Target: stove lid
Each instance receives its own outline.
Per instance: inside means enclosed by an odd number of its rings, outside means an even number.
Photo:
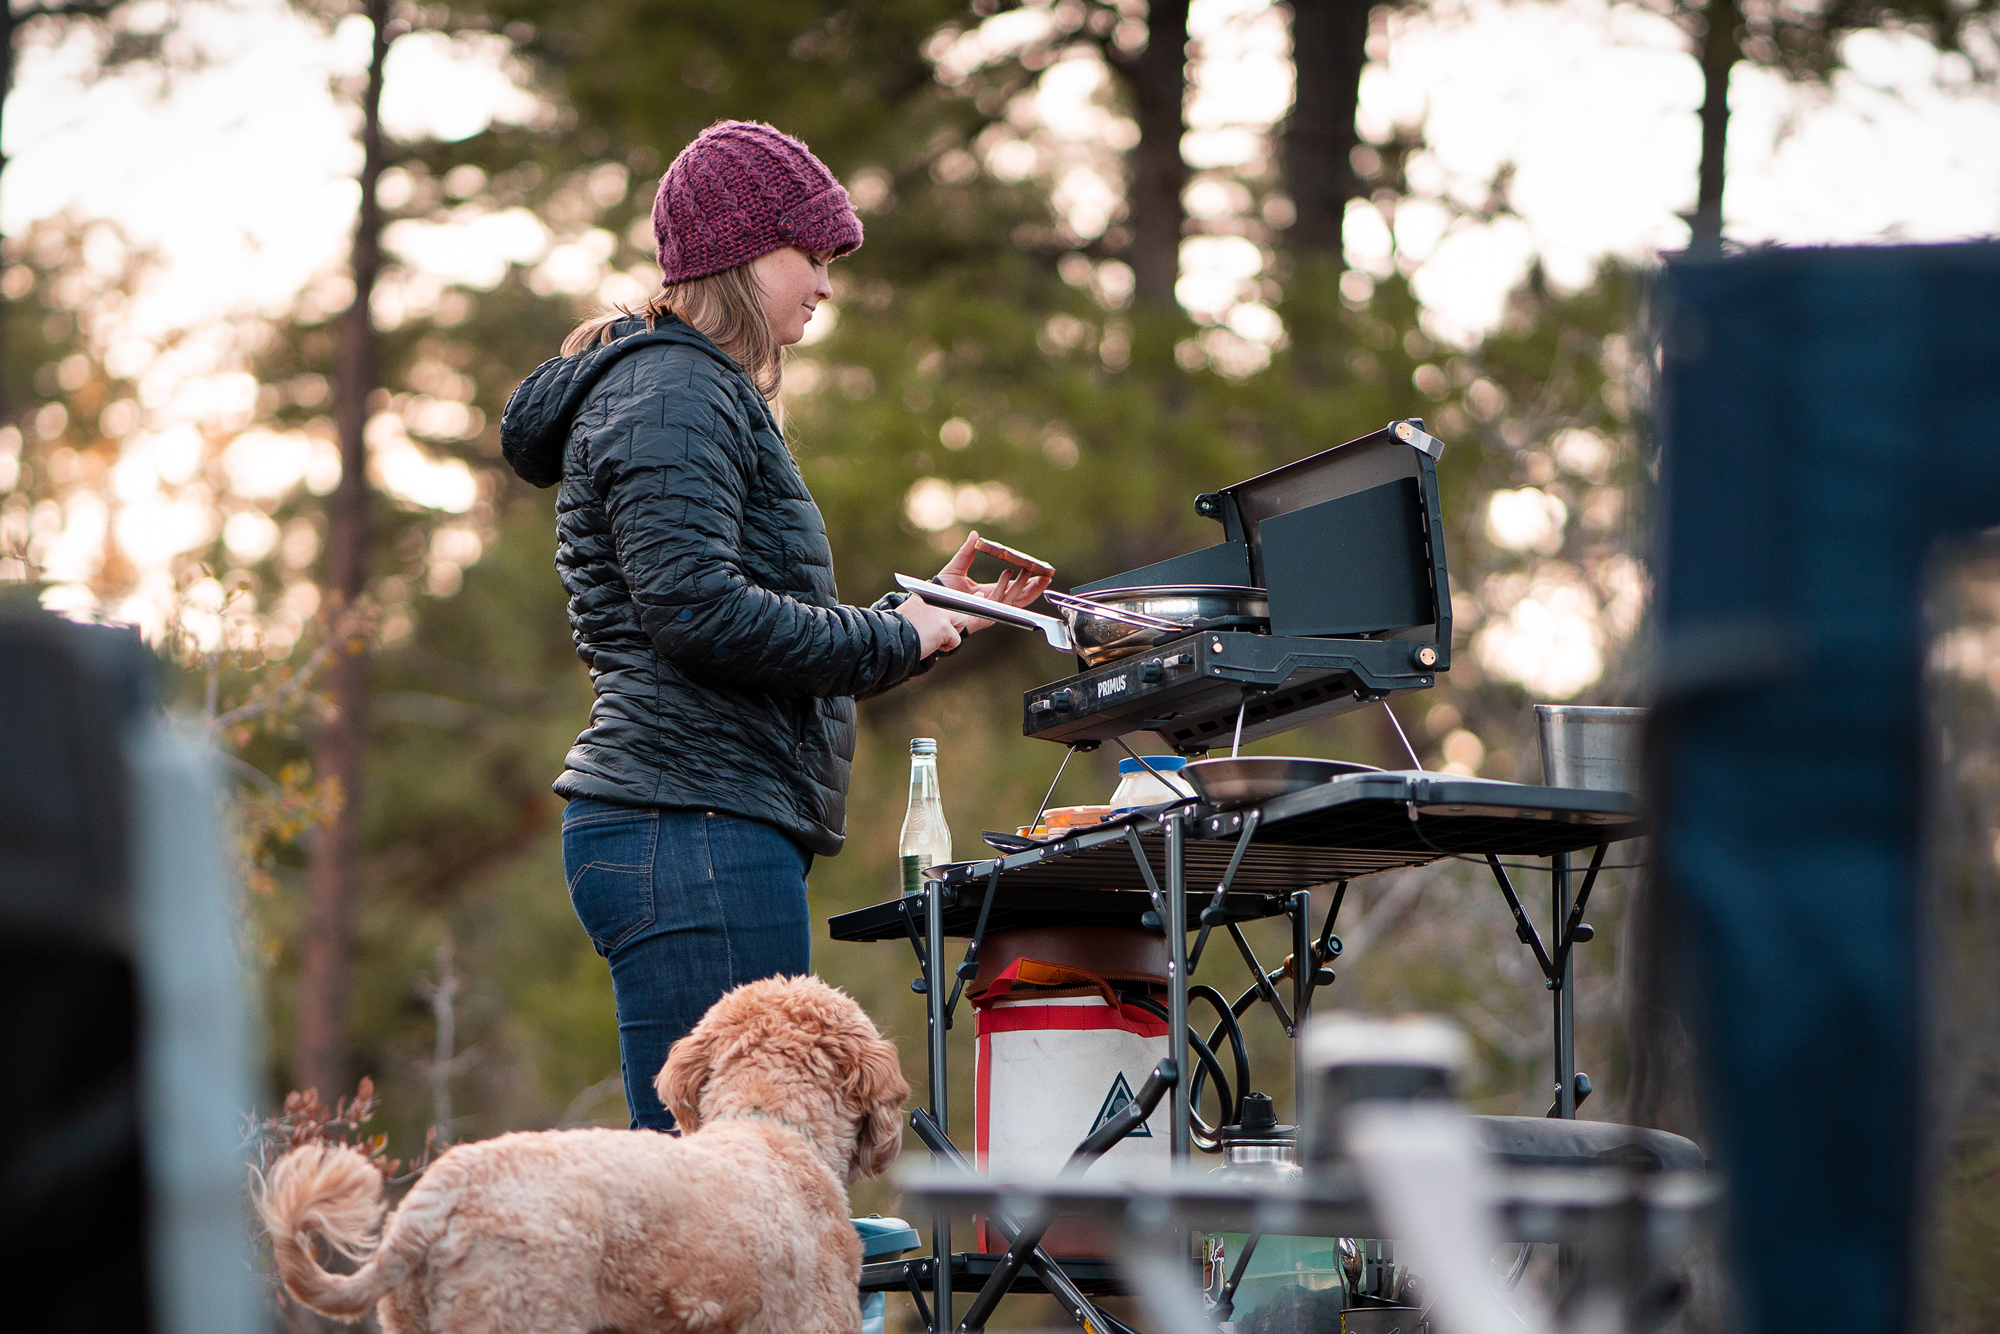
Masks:
[[[1225,542],[1075,588],[1080,594],[1140,584],[1205,583],[1262,586],[1270,592],[1272,634],[1319,637],[1375,637],[1426,640],[1449,654],[1450,610],[1436,465],[1444,447],[1414,419],[1389,423],[1383,429],[1197,498],[1196,511],[1223,524]]]
[[[1235,587],[1255,586],[1250,574],[1250,552],[1247,542],[1237,539],[1089,583],[1074,586],[1071,591],[1084,596],[1106,591],[1141,586],[1181,585],[1201,585]]]

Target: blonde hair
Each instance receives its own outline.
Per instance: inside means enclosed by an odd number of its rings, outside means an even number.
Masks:
[[[641,317],[650,333],[662,317],[674,315],[707,337],[748,375],[767,401],[776,400],[782,377],[783,349],[775,340],[748,263],[724,271],[667,285],[635,309],[620,306],[584,321],[567,336],[560,350],[565,357],[614,341],[613,327],[622,320]]]

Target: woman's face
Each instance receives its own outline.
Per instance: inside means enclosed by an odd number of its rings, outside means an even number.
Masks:
[[[759,257],[750,264],[751,275],[776,343],[783,347],[798,343],[818,303],[832,297],[827,270],[832,256],[826,252],[809,253],[789,245]]]

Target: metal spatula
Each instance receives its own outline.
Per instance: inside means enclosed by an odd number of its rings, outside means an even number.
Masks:
[[[1057,618],[1032,612],[980,596],[951,589],[929,581],[897,573],[895,580],[903,590],[933,605],[961,611],[987,619],[1039,631],[1051,647],[1063,652],[1075,652],[1067,622]]]

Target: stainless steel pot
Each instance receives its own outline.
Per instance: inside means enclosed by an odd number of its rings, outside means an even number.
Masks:
[[[1543,761],[1544,782],[1547,786],[1593,790],[1635,792],[1641,787],[1643,765],[1641,752],[1647,711],[1643,708],[1537,704],[1536,710]]]
[[[906,591],[935,605],[1041,632],[1052,648],[1077,654],[1088,666],[1111,662],[1200,629],[1264,629],[1268,627],[1268,602],[1264,590],[1227,585],[1185,585],[1138,587],[1097,592],[1088,597],[1052,592],[1044,595],[1062,610],[1061,618],[1035,613],[898,573],[895,581]]]

